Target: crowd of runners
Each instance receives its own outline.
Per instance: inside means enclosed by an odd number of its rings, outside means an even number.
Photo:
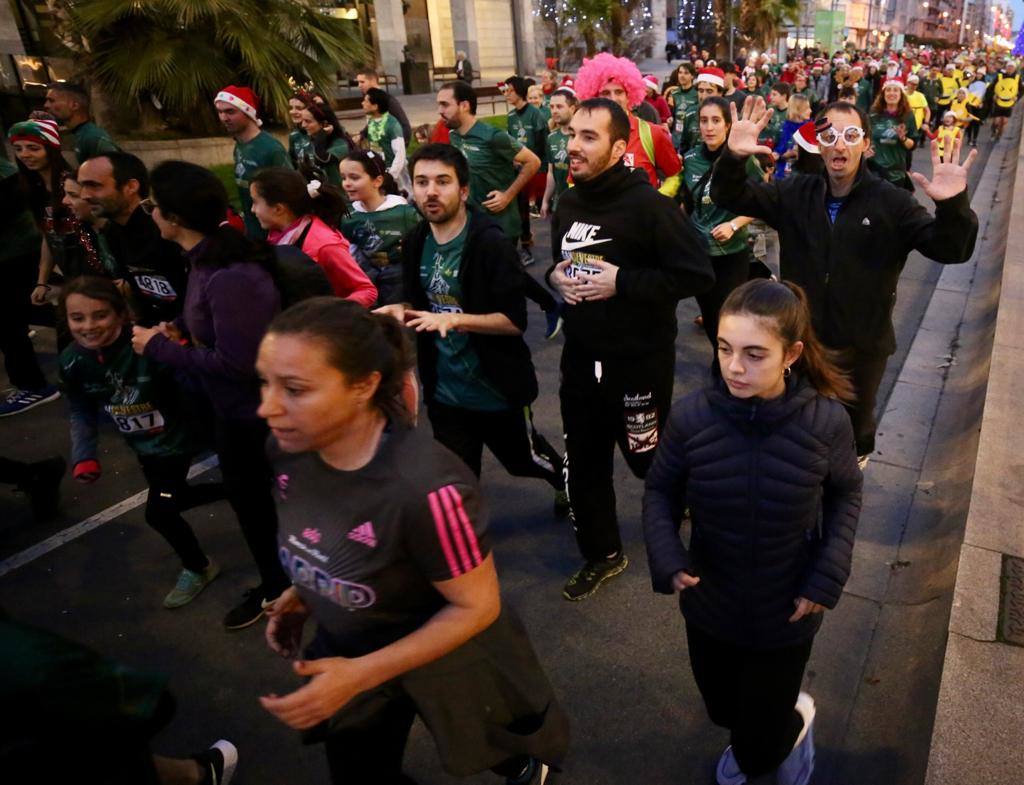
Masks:
[[[875,446],[877,391],[896,344],[892,316],[901,272],[912,250],[945,265],[968,261],[979,229],[966,187],[981,125],[1000,137],[1021,91],[1015,60],[966,51],[795,53],[783,64],[763,55],[718,62],[695,48],[663,83],[625,58],[599,53],[572,75],[514,76],[501,83],[509,105],[507,131],[477,119],[477,92],[466,80],[447,83],[437,92],[438,121],[415,129],[369,66],[358,73],[366,125],[346,131],[325,94],[293,81],[286,144],[262,127],[260,100],[249,87],[230,85],[211,97],[211,107],[234,142],[236,194],[194,162],[166,161],[150,170],[92,121],[87,90],[67,82],[50,85],[44,106],[6,131],[16,162],[0,159],[3,353],[12,390],[0,405],[2,418],[63,398],[69,407],[70,473],[79,484],[104,481],[97,440],[119,434],[136,454],[149,489],[144,518],[178,555],[177,579],[161,601],[169,610],[191,603],[221,570],[181,513],[219,498],[229,501],[260,579],[223,618],[232,631],[266,619],[266,640],[305,680],[292,693],[259,698],[266,711],[326,749],[332,783],[408,783],[401,755],[414,717],[425,720],[447,771],[459,776],[489,770],[513,784],[553,782],[569,746],[569,722],[514,610],[502,602],[479,478],[486,446],[509,474],[547,483],[554,516],[573,525],[581,563],[561,589],[567,601],[587,600],[630,563],[620,538],[613,473],[615,448],[645,485],[642,519],[653,591],[679,595],[694,677],[712,721],[731,732],[712,779],[720,785],[807,785],[814,767],[814,700],[800,689],[815,634],[848,580],[865,466]],[[147,739],[170,715],[162,682],[137,679],[135,714],[114,714],[134,754],[104,768],[109,782],[229,782],[238,754],[228,741],[183,761],[149,756]],[[537,376],[525,335],[532,302],[540,308],[548,341],[563,336],[559,390],[563,439],[534,428]],[[706,385],[674,391],[678,304],[693,297],[708,341]],[[66,459],[27,463],[5,453],[0,478],[25,490],[39,519],[53,513]],[[3,618],[2,634],[27,650],[66,650],[98,673],[121,668],[62,639]],[[48,306],[55,310],[59,379],[45,378],[30,337],[30,324]],[[547,255],[533,247],[536,221],[551,222],[551,262],[541,283],[525,269]],[[219,459],[221,483],[189,485],[193,459],[209,450]],[[85,714],[71,692],[39,706]],[[68,760],[79,771],[91,754],[84,743]],[[30,719],[22,725],[26,750],[34,744]],[[929,178],[912,167],[930,159]]]

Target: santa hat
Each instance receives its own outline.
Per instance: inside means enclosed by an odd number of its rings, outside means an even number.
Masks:
[[[643,77],[643,83],[646,88],[650,90],[657,92],[659,91],[659,84],[656,77],[650,74],[645,74]]]
[[[817,134],[815,122],[813,120],[809,120],[801,125],[793,135],[793,139],[797,145],[809,153],[820,154],[820,150],[817,141]]]
[[[261,126],[263,122],[258,119],[259,107],[259,101],[254,92],[249,87],[230,85],[218,92],[215,98],[215,102],[224,102],[234,107],[253,120],[257,125]]]
[[[894,75],[886,77],[881,88],[884,90],[889,87],[899,87],[901,90],[905,89],[905,85],[900,77]]]
[[[696,83],[707,82],[721,88],[725,88],[725,75],[723,70],[717,67],[708,67],[700,70],[696,79]]]
[[[58,149],[62,146],[58,126],[55,121],[42,119],[32,119],[16,123],[9,129],[8,138],[11,143],[22,141],[32,142]]]

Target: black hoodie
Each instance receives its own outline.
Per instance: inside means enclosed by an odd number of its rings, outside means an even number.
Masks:
[[[569,259],[581,265],[598,259],[619,267],[614,298],[566,306],[565,329],[567,341],[579,343],[597,359],[643,355],[671,348],[677,332],[676,307],[680,299],[700,294],[714,283],[714,273],[701,240],[673,200],[655,191],[642,171],[628,169],[620,162],[592,180],[579,182],[563,193],[552,221],[553,262]],[[549,284],[554,265],[546,274]]]

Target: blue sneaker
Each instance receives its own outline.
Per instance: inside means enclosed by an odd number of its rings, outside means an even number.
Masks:
[[[813,773],[815,762],[815,754],[813,738],[813,723],[816,711],[813,698],[805,692],[800,692],[795,708],[801,715],[803,719],[803,728],[795,743],[792,751],[780,766],[776,773],[778,785],[807,785]]]
[[[49,385],[37,391],[20,390],[16,389],[11,392],[4,401],[0,403],[0,417],[16,415],[59,398],[61,394],[55,385]]]
[[[545,339],[549,341],[554,339],[558,335],[562,328],[563,324],[563,318],[564,304],[560,304],[554,309],[549,311],[545,311],[546,324],[545,335]]]

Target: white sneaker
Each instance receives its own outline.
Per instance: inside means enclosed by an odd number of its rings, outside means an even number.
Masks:
[[[813,738],[813,723],[816,712],[814,700],[808,693],[800,692],[795,708],[803,718],[803,727],[790,754],[779,767],[776,774],[779,785],[808,785],[813,772],[815,763],[815,754]]]
[[[857,461],[859,469],[863,472],[866,468],[870,459],[870,454],[866,454],[868,455],[858,456]]]
[[[736,760],[731,745],[725,749],[720,758],[716,770],[716,778],[719,785],[744,785],[747,781],[746,777],[741,770]]]

